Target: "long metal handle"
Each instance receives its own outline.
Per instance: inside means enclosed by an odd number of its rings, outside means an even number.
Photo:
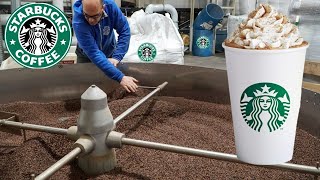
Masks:
[[[122,138],[121,143],[125,145],[129,145],[134,146],[146,148],[159,150],[189,155],[203,157],[220,160],[234,162],[238,163],[247,164],[239,160],[236,155],[217,152],[197,149],[178,146],[159,143],[146,141],[138,140],[127,138]],[[302,173],[306,173],[316,175],[320,175],[320,170],[315,167],[308,166],[295,164],[285,163],[277,165],[275,165],[261,166],[264,167],[271,168],[288,170]]]
[[[50,167],[35,178],[35,180],[43,180],[47,179],[51,176],[66,164],[68,163],[75,158],[81,153],[81,148],[77,147],[74,149],[69,153],[65,156]]]
[[[149,89],[156,89],[158,87],[146,86],[138,86],[138,88]]]
[[[151,97],[159,91],[163,89],[168,83],[169,82],[165,82],[163,83],[156,88],[156,89],[151,92],[146,96],[139,101],[131,107],[121,114],[116,118],[114,119],[114,123],[116,124],[128,115],[137,108],[141,105]]]
[[[25,123],[9,121],[4,120],[0,120],[0,125],[2,125],[16,127],[23,129],[31,130],[35,131],[39,131],[44,132],[56,134],[67,135],[67,129],[60,128],[56,128],[47,126],[37,125]]]
[[[193,32],[194,16],[195,0],[190,0],[191,7],[190,8],[190,39],[189,48],[190,52],[192,52],[193,36]]]

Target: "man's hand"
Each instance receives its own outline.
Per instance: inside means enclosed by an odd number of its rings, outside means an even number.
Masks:
[[[118,66],[116,65],[120,62],[117,60],[112,58],[108,58],[109,61],[116,67]]]
[[[136,92],[138,87],[136,83],[139,81],[134,78],[129,76],[124,76],[121,81],[120,84],[122,86],[129,92]]]

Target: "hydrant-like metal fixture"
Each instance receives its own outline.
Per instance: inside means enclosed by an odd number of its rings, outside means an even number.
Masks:
[[[108,107],[107,100],[107,96],[98,86],[92,85],[82,94],[81,99],[81,106],[80,115],[77,124],[78,130],[77,135],[89,135],[95,142],[95,146],[92,152],[86,155],[78,157],[78,164],[81,169],[87,174],[92,175],[96,175],[104,173],[113,169],[116,165],[116,161],[115,150],[106,146],[105,141],[108,134],[114,128],[114,124],[113,117]]]

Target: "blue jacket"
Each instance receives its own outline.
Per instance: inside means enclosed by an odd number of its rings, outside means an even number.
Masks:
[[[120,9],[113,0],[104,0],[105,7],[104,9],[105,13],[105,17],[95,26],[91,26],[86,20],[83,14],[82,2],[81,0],[77,0],[74,5],[74,15],[72,24],[78,41],[79,46],[94,64],[98,67],[110,78],[119,82],[121,81],[124,75],[120,70],[115,67],[110,62],[107,58],[111,56],[115,59],[121,61],[128,50],[130,39],[130,28],[125,16],[122,13]],[[117,44],[114,33],[112,29],[115,29],[119,35]]]

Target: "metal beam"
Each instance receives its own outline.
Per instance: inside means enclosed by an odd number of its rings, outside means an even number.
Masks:
[[[190,38],[189,49],[191,53],[192,51],[193,35],[193,30],[194,16],[194,12],[195,0],[190,0],[191,4],[190,9],[191,7],[190,16],[190,29],[189,36]]]
[[[165,82],[163,83],[156,88],[156,89],[151,92],[146,96],[139,101],[131,107],[121,114],[115,119],[114,118],[114,123],[116,124],[128,115],[137,108],[150,98],[155,94],[164,88],[168,83],[169,82]]]
[[[208,158],[239,163],[250,165],[239,160],[236,155],[230,154],[211,151],[203,150],[172,145],[153,142],[139,140],[127,138],[122,138],[120,142],[124,145],[128,145],[140,147],[165,151],[170,152],[183,154],[195,156]],[[312,174],[318,176],[320,175],[320,170],[316,167],[294,164],[287,163],[283,163],[283,164],[276,165],[260,166],[263,167],[270,168],[287,170],[302,173]]]
[[[18,8],[21,6],[21,1],[19,0],[11,0],[11,13],[12,13]]]
[[[1,65],[1,64],[4,60],[4,52],[3,43],[2,34],[3,30],[2,32],[2,27],[0,24],[0,67]]]
[[[8,20],[11,14],[0,14],[0,25],[6,25],[6,23]]]
[[[47,126],[37,125],[25,123],[9,121],[4,120],[0,120],[0,125],[7,126],[16,127],[18,128],[30,130],[37,131],[45,132],[50,133],[63,135],[67,135],[68,130],[67,129],[57,128]]]
[[[47,179],[60,169],[65,165],[77,157],[81,152],[82,151],[80,147],[77,147],[74,149],[69,153],[65,156],[50,167],[35,178],[35,180],[42,180]]]

